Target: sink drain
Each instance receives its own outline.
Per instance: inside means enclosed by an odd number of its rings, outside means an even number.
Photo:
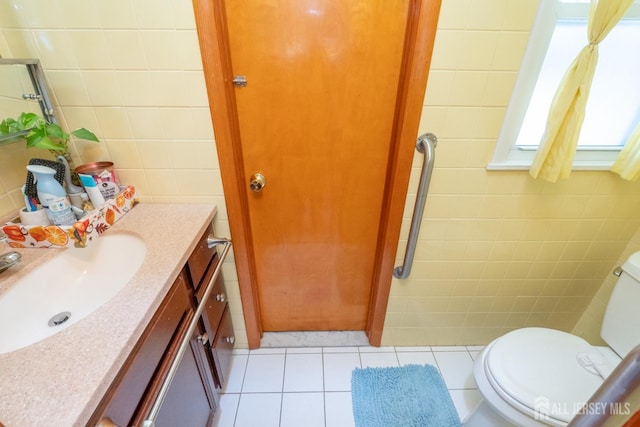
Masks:
[[[53,327],[58,326],[64,323],[70,318],[71,314],[71,313],[67,311],[68,312],[62,312],[55,315],[48,321],[48,326]]]

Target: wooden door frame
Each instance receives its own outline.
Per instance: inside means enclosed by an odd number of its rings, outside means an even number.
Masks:
[[[258,348],[263,333],[257,287],[255,260],[249,217],[247,190],[248,182],[242,166],[243,161],[232,71],[223,0],[193,0],[194,11],[212,119],[214,126],[216,144],[231,232],[249,348]],[[366,331],[370,344],[378,347],[381,343],[383,329],[411,168],[435,36],[441,0],[411,0],[410,5],[395,119],[393,129],[376,255],[376,269],[373,273],[372,289]]]

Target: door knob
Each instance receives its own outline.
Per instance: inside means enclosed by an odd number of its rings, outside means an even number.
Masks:
[[[266,185],[266,178],[260,173],[254,173],[250,178],[250,189],[255,192],[260,192]]]

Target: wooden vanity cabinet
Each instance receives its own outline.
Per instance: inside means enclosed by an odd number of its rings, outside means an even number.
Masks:
[[[99,405],[88,425],[97,425],[101,419],[109,420],[116,425],[122,427],[130,425],[140,403],[145,396],[147,388],[163,359],[171,343],[178,338],[179,327],[188,317],[191,307],[187,274],[183,271],[179,275],[171,289],[150,323]]]
[[[208,337],[207,348],[217,388],[223,388],[230,369],[231,356],[235,341],[231,316],[228,306],[228,297],[221,272],[216,281],[208,299],[202,315],[203,324]],[[210,282],[214,271],[220,260],[216,248],[208,248],[206,241],[209,234],[214,234],[213,227],[210,227],[200,240],[195,251],[187,263],[195,298],[196,305],[202,301],[206,285]]]
[[[230,312],[227,306],[218,327],[218,331],[212,344],[212,355],[214,359],[214,363],[217,385],[221,388],[226,382],[231,366],[231,358],[235,341],[234,332]]]
[[[216,410],[218,406],[218,396],[215,390],[211,371],[201,339],[204,331],[200,323],[191,336],[188,347],[183,357],[156,418],[154,427],[197,426],[212,426]],[[166,357],[159,368],[158,373],[150,384],[145,397],[141,402],[135,417],[130,425],[141,426],[147,417],[167,375],[171,361],[176,352],[180,342],[174,342],[167,352],[170,357]],[[187,331],[189,323],[193,317],[192,315],[184,319],[180,326],[178,335],[183,336]]]
[[[235,340],[231,317],[228,307],[228,298],[222,277],[220,274],[206,303],[202,318],[206,332],[209,338],[209,350],[217,387],[222,388],[228,375],[230,368],[230,360]],[[204,286],[200,286],[199,292],[195,293],[197,304],[202,301]],[[210,270],[205,278],[208,281],[213,272]]]
[[[200,238],[194,250],[187,261],[186,268],[188,270],[193,290],[197,292],[202,284],[206,285],[210,278],[210,274],[205,277],[208,272],[211,273],[211,267],[215,267],[217,263],[217,248],[215,247],[209,248],[207,242],[208,237],[214,234],[213,226],[209,224],[209,226]],[[211,262],[215,259],[216,257],[216,262]]]
[[[106,425],[110,422],[120,427],[140,426],[147,416],[162,385],[179,346],[186,334],[190,322],[219,261],[217,250],[208,248],[205,241],[212,229],[207,229],[155,315],[91,418],[89,425]],[[197,427],[213,425],[219,402],[218,389],[222,388],[229,372],[231,352],[233,348],[233,329],[222,275],[219,275],[195,330],[189,339],[189,344],[156,419],[155,427],[181,425]]]

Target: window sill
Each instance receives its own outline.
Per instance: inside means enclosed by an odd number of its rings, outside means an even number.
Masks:
[[[493,161],[487,164],[486,169],[490,171],[520,170],[528,170],[531,166],[532,161]],[[593,170],[595,171],[610,170],[613,165],[614,161],[574,161],[572,170]]]

